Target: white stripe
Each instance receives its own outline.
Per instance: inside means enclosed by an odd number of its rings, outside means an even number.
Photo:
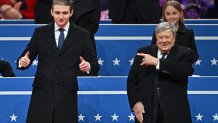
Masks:
[[[78,91],[78,95],[125,95],[128,93],[125,91]],[[2,96],[7,95],[30,95],[33,93],[30,91],[0,91],[0,95]],[[218,91],[188,91],[188,94],[191,95],[214,95],[218,94]]]
[[[0,41],[3,41],[1,40],[6,41],[29,41],[31,37],[0,37]]]
[[[124,95],[122,94],[126,95],[128,93],[125,91],[78,91],[78,94],[81,95]]]
[[[193,94],[199,95],[197,94],[201,95],[200,94],[208,95],[206,94],[210,95],[214,94],[218,94],[218,91],[188,91],[188,94],[192,95]]]
[[[132,41],[137,40],[150,40],[153,38],[150,36],[95,36],[95,39],[98,40],[134,40]],[[29,41],[31,37],[0,37],[0,41]],[[198,40],[218,40],[218,36],[195,36],[195,39]]]
[[[0,95],[31,95],[32,93],[32,91],[0,91]]]

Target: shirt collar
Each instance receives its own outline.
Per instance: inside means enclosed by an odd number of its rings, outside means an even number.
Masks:
[[[68,22],[63,28],[66,32],[67,30],[68,32],[70,24],[69,21]],[[55,27],[55,31],[58,31],[59,27],[60,28],[56,23],[56,21],[54,25]]]
[[[158,48],[158,53],[157,54],[158,58],[162,57],[162,54],[160,50]],[[167,56],[169,53],[170,52],[167,52]]]

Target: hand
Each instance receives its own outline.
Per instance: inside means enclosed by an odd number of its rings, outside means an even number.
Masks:
[[[25,67],[29,66],[30,62],[29,55],[29,51],[27,51],[25,55],[26,56],[21,57],[19,61],[19,62],[22,67]]]
[[[84,58],[80,56],[80,62],[79,67],[82,72],[88,72],[90,69],[90,64],[86,61],[83,59]]]
[[[137,119],[140,123],[143,123],[143,113],[145,113],[143,104],[140,102],[138,103],[136,103],[133,110],[134,110],[135,115]]]
[[[18,10],[19,12],[20,10],[20,9],[23,3],[20,1],[14,4],[14,9]]]
[[[142,62],[140,65],[145,65],[149,66],[152,65],[156,66],[158,62],[158,59],[154,57],[149,54],[139,53],[137,53],[138,56],[142,56],[143,57]]]

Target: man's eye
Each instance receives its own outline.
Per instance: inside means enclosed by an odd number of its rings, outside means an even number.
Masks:
[[[69,13],[67,12],[63,12],[64,15],[67,15]]]
[[[55,12],[55,14],[60,14],[60,12]]]
[[[158,37],[158,39],[163,39],[163,37]]]

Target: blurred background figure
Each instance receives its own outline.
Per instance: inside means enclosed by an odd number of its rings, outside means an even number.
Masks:
[[[38,24],[47,24],[53,19],[50,19],[51,17],[50,13],[52,1],[54,0],[37,0],[35,7],[35,23]]]
[[[207,18],[211,19],[215,19],[218,18],[218,0],[203,0],[205,1],[202,0],[202,2],[206,2],[207,8],[207,14],[208,12]]]
[[[23,16],[23,19],[34,19],[35,17],[35,7],[37,0],[22,0],[23,2],[23,4],[21,8],[21,12]]]
[[[1,13],[0,17],[3,19],[34,19],[34,13],[35,5],[37,0],[1,0],[0,3],[0,15]]]
[[[15,75],[12,69],[12,68],[8,62],[3,60],[0,60],[0,72],[3,77],[15,77]]]
[[[20,10],[22,5],[22,2],[21,1],[9,0],[1,0],[0,3],[0,18],[3,19],[21,19],[23,18],[22,14]]]
[[[187,19],[200,19],[200,6],[196,5],[198,4],[190,3],[191,4],[187,5],[184,11],[185,17]]]
[[[95,34],[98,30],[100,20],[101,10],[101,1],[99,0],[74,0],[73,3],[73,8],[74,12],[71,18],[70,17],[71,22],[73,22],[77,25],[85,29],[90,32],[90,37],[92,41],[93,48],[95,51],[96,53],[96,48],[94,36]]]
[[[117,23],[134,24],[144,24],[155,23],[159,23],[161,16],[160,11],[160,7],[159,0],[109,0],[109,16],[113,23]]]
[[[101,13],[100,20],[108,20],[109,18],[109,6],[108,6],[109,4],[109,0],[101,0]]]
[[[99,25],[100,21],[101,9],[101,0],[73,0],[73,14],[71,18],[70,17],[70,21],[75,23],[77,25],[89,31],[91,40],[92,42],[92,46],[94,50],[96,56],[97,56],[96,47],[96,42],[94,36],[95,34],[98,30]],[[87,74],[83,72],[78,75],[97,75],[97,73],[93,73]]]

